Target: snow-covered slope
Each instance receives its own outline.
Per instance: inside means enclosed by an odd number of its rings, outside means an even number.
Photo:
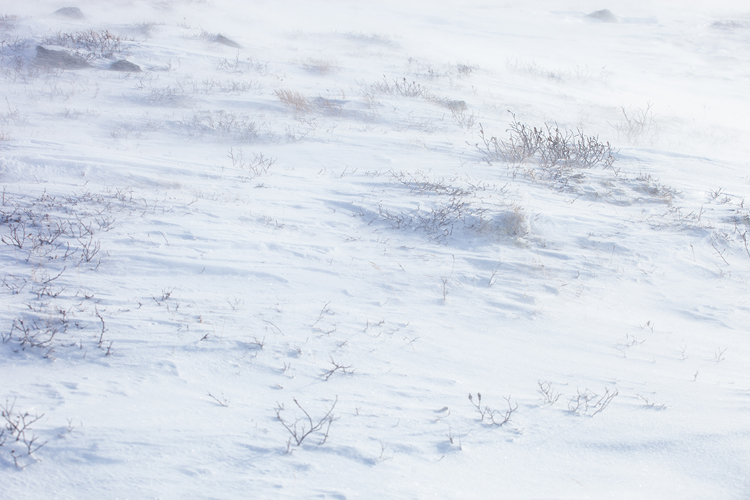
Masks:
[[[0,487],[7,498],[745,498],[750,497],[750,345],[748,331],[750,111],[750,12],[738,2],[512,2],[459,5],[454,2],[208,2],[33,2],[3,5],[0,14],[0,173],[1,293],[0,396],[4,433],[0,437]]]

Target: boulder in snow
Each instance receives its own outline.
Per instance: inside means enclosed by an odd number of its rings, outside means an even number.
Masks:
[[[237,48],[242,48],[242,46],[236,42],[220,34],[219,34],[214,37],[213,41],[230,47]]]
[[[36,56],[34,61],[37,65],[50,68],[67,69],[79,69],[91,67],[83,58],[76,56],[65,51],[59,51],[46,49],[41,46],[36,46]]]
[[[81,10],[77,7],[64,7],[55,11],[54,14],[61,17],[66,17],[72,19],[83,19],[84,16]]]
[[[141,72],[140,66],[125,60],[119,60],[113,63],[112,63],[109,69],[113,71],[130,72]]]
[[[611,23],[615,23],[619,22],[618,17],[611,12],[611,11],[607,9],[603,9],[591,13],[585,16],[586,19],[591,21]]]

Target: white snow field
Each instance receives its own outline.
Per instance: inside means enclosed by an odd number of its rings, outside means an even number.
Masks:
[[[492,2],[196,1],[62,2],[30,1],[0,4],[0,405],[0,497],[9,499],[516,498],[750,499],[750,97],[750,6],[740,1],[522,1]]]

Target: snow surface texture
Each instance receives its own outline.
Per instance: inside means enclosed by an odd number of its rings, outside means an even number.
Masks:
[[[0,489],[4,498],[750,498],[750,345],[748,338],[750,99],[750,12],[738,2],[474,2],[237,2],[7,2],[0,13],[0,138],[1,232]],[[55,15],[60,7],[79,7],[82,15]],[[589,14],[599,12],[619,22],[592,22]],[[79,62],[80,70],[46,60]]]

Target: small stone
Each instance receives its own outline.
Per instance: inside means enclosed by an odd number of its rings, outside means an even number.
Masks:
[[[450,110],[458,113],[466,111],[468,109],[467,105],[465,101],[453,100],[455,101],[448,101],[446,105]]]
[[[236,42],[220,34],[214,38],[214,42],[219,43],[230,47],[237,48],[242,48],[242,46]]]
[[[72,19],[83,19],[84,16],[81,10],[77,7],[63,7],[54,12],[55,15]]]
[[[600,22],[613,23],[619,22],[619,19],[611,11],[607,9],[596,11],[584,16],[589,20]]]
[[[119,60],[113,63],[112,63],[109,69],[113,71],[132,72],[141,72],[140,66],[125,60]]]

